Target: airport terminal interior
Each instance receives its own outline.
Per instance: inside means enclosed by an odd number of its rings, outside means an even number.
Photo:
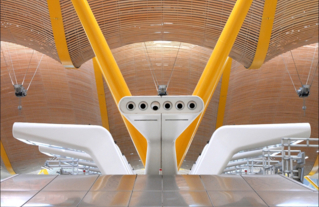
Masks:
[[[156,206],[318,206],[319,165],[318,110],[318,50],[319,0],[1,0],[1,206],[133,206],[137,207]]]

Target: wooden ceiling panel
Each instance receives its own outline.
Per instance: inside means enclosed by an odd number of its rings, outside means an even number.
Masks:
[[[17,109],[18,101],[14,95],[7,68],[12,72],[8,63],[9,55],[5,53],[10,52],[18,81],[21,83],[33,50],[6,43],[1,43],[11,47],[1,47],[1,124],[1,136],[9,157],[16,172],[28,172],[39,169],[47,158],[38,152],[38,148],[28,146],[12,138],[12,125],[14,121],[54,123],[100,124],[100,116],[91,61],[87,62],[78,70],[65,70],[61,64],[45,56],[31,86],[27,97],[22,99],[23,108],[20,114]],[[315,76],[310,98],[306,99],[307,110],[305,117],[301,109],[302,100],[297,97],[281,56],[267,62],[260,70],[245,70],[239,62],[233,61],[224,124],[248,124],[271,123],[304,122],[310,122],[312,126],[312,137],[318,137],[318,96],[318,71]],[[117,48],[112,50],[116,60],[133,95],[157,95],[154,80],[161,84],[167,84],[171,76],[168,91],[169,95],[191,95],[211,53],[211,49],[187,43],[164,41],[152,41],[143,43],[136,43]],[[106,85],[105,85],[107,108],[109,116],[110,130],[121,150],[135,169],[142,168],[142,165],[116,106]],[[215,130],[220,84],[217,89],[185,159],[182,168],[190,168]],[[313,67],[309,77],[313,77],[318,61],[317,45],[309,45],[292,51],[301,80],[306,83],[310,66],[313,61]],[[297,87],[300,86],[291,53],[285,53],[283,57],[293,80]],[[41,54],[36,52],[34,58],[30,63],[30,73],[34,72],[36,66]],[[308,171],[314,161],[315,152],[306,149],[309,157],[307,169]],[[26,84],[32,79],[29,73],[26,79]]]
[[[28,145],[13,138],[12,133],[12,126],[14,122],[58,123],[65,124],[101,124],[101,120],[93,71],[93,65],[91,61],[85,63],[79,70],[67,70],[58,62],[47,56],[44,56],[38,70],[28,91],[28,96],[21,98],[22,108],[21,112],[18,110],[19,100],[14,94],[14,89],[10,80],[9,71],[13,78],[14,72],[20,85],[30,63],[24,86],[27,87],[39,61],[42,54],[37,52],[34,53],[31,61],[30,61],[33,50],[17,45],[9,43],[1,42],[1,140],[8,155],[10,161],[16,173],[25,173],[40,170],[40,168],[48,157],[40,153],[37,147]],[[15,77],[13,79],[15,84]]]
[[[260,70],[245,70],[244,67],[234,61],[233,66],[231,71],[225,115],[224,124],[230,125],[251,124],[286,123],[295,123],[308,122],[311,126],[311,137],[318,138],[318,70],[314,70],[318,67],[318,44],[298,48],[292,51],[293,56],[288,52],[271,60],[264,64]],[[305,101],[307,108],[305,112],[302,110],[303,102],[302,98],[299,98],[290,79],[287,69],[288,70],[298,90],[301,85],[297,73],[298,71],[302,84],[306,84],[310,70],[308,84],[311,84],[312,77],[314,81],[310,91],[310,95]],[[304,151],[308,157],[305,171],[305,175],[311,170],[316,158],[316,148],[299,148],[299,150]],[[286,70],[283,60],[288,65]],[[296,63],[297,70],[293,61],[293,57]]]
[[[1,41],[5,41],[14,43],[22,45],[36,50],[47,55],[56,60],[60,60],[56,51],[55,43],[52,31],[51,22],[48,9],[46,0],[36,1],[33,2],[24,0],[5,0],[1,2]]]
[[[111,48],[116,48],[126,45],[141,42],[161,40],[184,42],[207,47],[213,49],[234,5],[234,0],[213,1],[207,0],[196,1],[192,0],[184,1],[152,0],[154,1],[134,0],[121,1],[117,0],[108,1],[102,0],[88,0],[93,12],[107,41]],[[2,0],[1,5],[1,32],[2,40],[20,44],[37,50],[58,60],[46,0],[31,1],[19,0]],[[266,57],[266,61],[282,53],[301,46],[318,42],[318,0],[299,0],[295,1],[285,0],[278,0],[273,28],[268,52]],[[264,0],[254,0],[230,54],[230,56],[246,67],[250,66],[255,56],[264,4]],[[60,0],[66,39],[70,55],[74,65],[78,67],[95,56],[71,2],[67,0]]]

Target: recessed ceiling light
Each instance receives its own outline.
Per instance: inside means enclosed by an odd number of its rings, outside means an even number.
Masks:
[[[153,41],[153,43],[158,44],[166,43],[167,44],[172,42],[170,41]]]

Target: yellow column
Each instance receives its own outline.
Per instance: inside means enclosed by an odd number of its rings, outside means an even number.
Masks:
[[[199,125],[206,111],[208,104],[206,104],[204,109],[202,113],[195,119],[177,139],[176,142],[176,152],[178,167],[180,167],[181,166],[185,156],[191,144],[192,140],[195,135]],[[230,65],[231,65],[232,59],[230,58],[228,58],[225,63],[222,70],[225,70],[226,67]]]
[[[220,36],[217,42],[210,58],[193,93],[193,94],[202,98],[204,102],[205,106],[204,112],[184,131],[176,141],[176,151],[178,167],[180,167],[198,127],[210,101],[216,87],[222,74],[225,67],[223,67],[236,39],[242,25],[248,12],[252,2],[252,0],[237,0],[237,1]]]
[[[110,49],[99,26],[87,1],[88,0],[72,0],[73,5],[85,31],[96,57],[97,62],[100,67],[102,73],[113,97],[117,105],[121,99],[126,96],[131,96],[130,91],[114,58]],[[146,139],[139,132],[127,119],[122,116],[124,121],[143,164],[144,164],[146,159],[147,143]]]
[[[303,177],[316,189],[319,190],[318,185],[314,182],[307,176]]]
[[[216,129],[217,129],[223,125],[224,116],[226,104],[227,98],[228,88],[230,75],[231,71],[232,60],[230,57],[228,62],[227,60],[225,66],[225,67],[222,78],[221,88],[219,102],[217,117],[216,124]]]
[[[38,174],[43,174],[48,175],[49,174],[47,170],[48,169],[44,169],[40,170]]]
[[[56,48],[59,58],[61,62],[65,68],[71,69],[75,68],[69,54],[68,48],[66,40],[64,26],[63,22],[61,9],[59,0],[47,0],[47,3],[50,16],[51,24],[55,42]]]
[[[107,109],[105,97],[105,93],[104,88],[103,79],[102,75],[101,70],[96,59],[97,58],[93,58],[93,64],[95,76],[97,91],[100,109],[102,125],[105,128],[109,131],[110,131],[109,127],[109,123]]]
[[[1,151],[1,157],[6,168],[9,173],[13,175],[16,174],[13,169],[10,162],[6,152],[4,148],[1,140],[0,139]]]
[[[306,176],[311,176],[319,172],[319,155],[317,155],[316,161],[315,161],[312,169],[308,175]]]
[[[126,96],[132,96],[129,89],[115,60],[109,47],[99,26],[87,1],[88,0],[72,0],[73,5],[77,13],[80,20],[85,31],[92,48],[96,56],[98,64],[100,65],[101,71],[111,92],[116,103],[120,102],[120,99]]]
[[[252,63],[248,69],[259,69],[264,62],[265,59],[268,51],[271,36],[272,30],[275,14],[277,4],[277,0],[265,0],[263,14],[260,30],[259,34],[259,38],[254,58]]]

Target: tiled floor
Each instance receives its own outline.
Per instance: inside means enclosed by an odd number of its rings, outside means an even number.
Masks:
[[[254,206],[318,206],[318,192],[310,189],[288,178],[278,175],[264,176],[260,175],[256,176],[250,175],[241,176],[215,175],[201,175],[152,176],[140,175],[102,175],[80,176],[64,175],[60,176],[36,175],[18,175],[1,182],[1,206],[79,206],[83,207],[90,206],[100,207],[105,206],[132,206],[136,207],[149,206],[177,206],[181,207],[188,206],[243,206],[247,207]]]

